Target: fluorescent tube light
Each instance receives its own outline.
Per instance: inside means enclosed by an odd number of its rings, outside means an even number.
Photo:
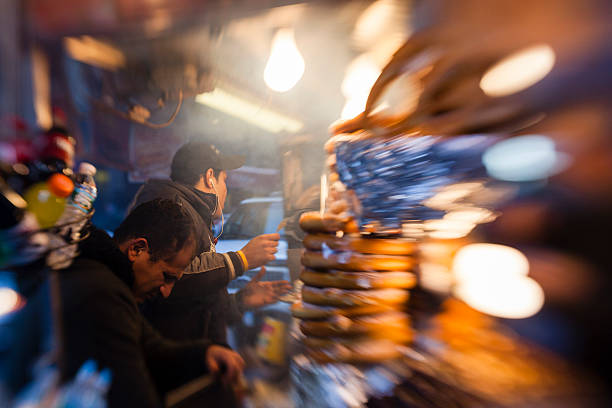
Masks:
[[[238,118],[244,121],[273,133],[279,133],[282,131],[287,131],[293,133],[300,131],[304,126],[302,122],[285,116],[249,102],[222,89],[216,88],[214,91],[197,95],[195,100],[197,102]]]

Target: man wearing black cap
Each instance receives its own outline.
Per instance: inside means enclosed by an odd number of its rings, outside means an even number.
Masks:
[[[184,145],[176,152],[171,165],[171,180],[151,180],[144,184],[137,193],[131,207],[158,198],[170,198],[184,204],[191,214],[197,233],[197,256],[185,271],[183,279],[177,283],[171,296],[148,303],[143,310],[144,314],[161,333],[170,338],[180,340],[206,338],[219,344],[226,342],[226,324],[236,320],[245,309],[262,306],[275,301],[291,287],[287,281],[258,282],[264,271],[264,264],[274,259],[280,237],[279,234],[266,234],[255,237],[238,252],[215,253],[216,238],[212,232],[212,221],[221,217],[227,193],[226,181],[227,171],[241,167],[245,161],[244,156],[225,156],[210,144],[194,141]],[[263,270],[241,291],[231,296],[227,293],[227,283],[249,270],[260,266]]]

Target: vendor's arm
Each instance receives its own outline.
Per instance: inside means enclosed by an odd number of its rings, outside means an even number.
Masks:
[[[230,281],[237,277],[242,275],[245,271],[244,265],[236,251],[223,254],[212,252],[205,252],[194,258],[192,262],[186,269],[182,277],[175,285],[169,298],[172,302],[180,299],[181,301],[197,299],[212,295],[226,288]]]
[[[192,286],[191,290],[195,296],[205,293],[211,293],[226,287],[229,282],[239,276],[243,275],[246,270],[244,261],[240,255],[236,252],[221,253],[211,252],[204,252],[194,258],[190,265],[186,268],[182,279],[188,280]],[[180,290],[184,295],[188,295],[190,291]]]
[[[240,251],[223,253],[209,252],[204,252],[197,256],[185,270],[182,281],[175,286],[172,296],[185,298],[201,296],[212,293],[227,286],[230,281],[244,274],[246,270],[263,266],[268,262],[275,259],[280,235],[276,233],[259,235],[248,242]]]

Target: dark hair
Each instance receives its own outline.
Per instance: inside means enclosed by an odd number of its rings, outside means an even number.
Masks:
[[[183,183],[192,186],[196,184],[201,176],[210,168],[213,168],[214,176],[217,179],[221,170],[216,166],[217,162],[216,157],[211,156],[211,145],[203,142],[189,142],[178,149],[173,158],[171,165],[171,171],[170,178],[174,181]]]
[[[148,242],[151,260],[156,261],[160,259],[167,260],[171,259],[188,244],[195,242],[195,232],[192,219],[186,208],[181,203],[168,199],[155,199],[135,207],[115,231],[114,236],[115,241],[119,244],[131,239],[144,237]]]

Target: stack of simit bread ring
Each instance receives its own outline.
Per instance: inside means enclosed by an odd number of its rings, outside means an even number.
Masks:
[[[304,283],[301,302],[293,303],[292,314],[301,320],[300,328],[303,333],[307,354],[318,362],[373,363],[399,357],[403,346],[411,341],[413,337],[410,318],[406,311],[409,294],[408,290],[416,285],[414,252],[416,243],[400,238],[389,238],[365,237],[360,234],[354,219],[336,211],[332,205],[330,210],[322,215],[317,212],[304,213],[300,219],[300,226],[307,234],[303,241],[305,250],[302,260],[303,267],[300,278]]]

